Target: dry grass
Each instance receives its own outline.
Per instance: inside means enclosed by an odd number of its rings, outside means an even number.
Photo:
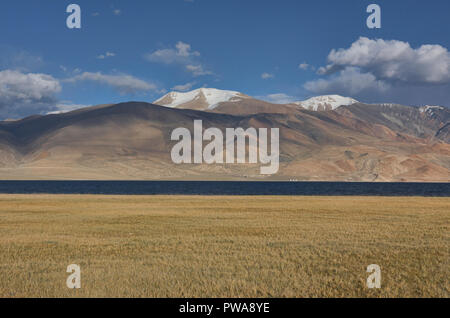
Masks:
[[[227,197],[171,196],[14,195],[0,195],[0,297],[359,297],[449,297],[449,250],[450,198],[318,197]],[[382,269],[382,289],[370,291],[365,285],[367,264],[379,264]],[[74,263],[82,266],[82,289],[70,290],[65,286],[67,266]]]

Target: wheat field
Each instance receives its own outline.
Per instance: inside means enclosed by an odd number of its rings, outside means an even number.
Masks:
[[[139,196],[65,195],[0,195],[0,297],[449,297],[450,256],[450,198],[356,197],[246,196]],[[381,266],[382,284],[380,289],[370,289],[366,287],[367,267],[370,263]],[[67,289],[67,266],[71,264],[78,264],[81,268],[81,289]]]

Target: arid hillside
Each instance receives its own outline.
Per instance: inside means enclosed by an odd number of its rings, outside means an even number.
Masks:
[[[448,127],[450,112],[447,108],[419,108],[396,105],[368,105],[358,103],[326,111],[309,111],[293,105],[278,105],[267,103],[258,103],[253,99],[244,98],[241,102],[220,103],[215,109],[202,111],[158,106],[146,103],[134,102],[88,108],[67,113],[30,117],[16,121],[0,122],[0,179],[68,179],[137,180],[278,180],[345,181],[415,181],[450,182],[450,149]],[[260,174],[260,164],[230,164],[208,165],[187,164],[175,165],[171,159],[170,152],[175,143],[169,139],[174,128],[185,127],[193,131],[193,122],[196,118],[203,121],[203,128],[214,127],[224,130],[228,128],[280,128],[280,168],[277,174],[265,176]]]

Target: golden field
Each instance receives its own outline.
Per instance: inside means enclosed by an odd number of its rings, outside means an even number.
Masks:
[[[450,291],[450,198],[356,197],[307,197],[263,196],[259,197],[158,196],[40,195],[0,195],[0,297],[450,297]],[[368,264],[379,264],[382,270],[382,289],[367,289],[366,284]],[[69,264],[81,265],[81,290],[66,288],[67,268]]]

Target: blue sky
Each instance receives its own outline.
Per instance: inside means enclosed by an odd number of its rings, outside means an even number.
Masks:
[[[450,106],[450,25],[449,20],[450,2],[446,0],[421,1],[415,0],[388,1],[384,0],[320,0],[310,1],[288,0],[151,0],[126,1],[122,0],[38,0],[2,1],[0,13],[0,118],[26,115],[79,106],[135,100],[152,101],[174,88],[187,90],[204,86],[240,91],[249,95],[277,102],[300,100],[319,94],[338,94],[350,96],[365,102],[395,102],[414,105],[435,104]],[[82,12],[82,27],[79,31],[66,28],[66,8],[71,2],[80,5]],[[369,3],[378,3],[382,10],[382,29],[368,29],[366,8]],[[330,59],[330,51],[344,49]]]

